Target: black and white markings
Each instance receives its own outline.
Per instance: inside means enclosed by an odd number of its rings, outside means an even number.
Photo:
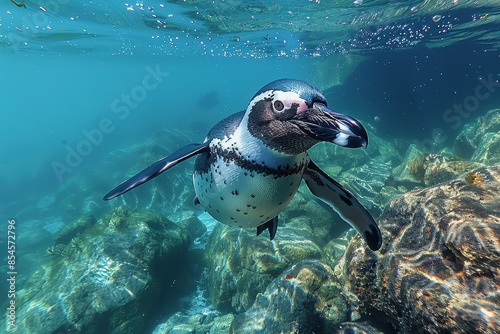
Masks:
[[[193,178],[196,195],[195,203],[203,206],[207,212],[220,222],[241,227],[259,227],[258,233],[268,228],[272,240],[277,228],[277,216],[293,198],[303,177],[313,193],[332,205],[346,221],[353,225],[366,240],[372,249],[380,248],[381,240],[380,231],[367,211],[351,193],[310,162],[306,151],[318,142],[329,142],[351,148],[368,146],[368,134],[360,122],[346,115],[335,113],[327,107],[327,101],[322,93],[304,81],[289,79],[280,79],[265,85],[253,97],[246,110],[232,115],[219,122],[210,130],[202,144],[189,144],[161,159],[116,187],[104,196],[105,201],[117,197],[159,175],[178,163],[196,155]]]
[[[244,227],[254,227],[264,224],[283,210],[293,197],[300,183],[303,173],[310,159],[305,154],[289,163],[290,159],[275,164],[276,168],[266,165],[263,161],[253,158],[252,154],[242,155],[240,150],[236,150],[231,140],[223,139],[210,144],[211,149],[206,171],[195,171],[193,178],[196,192],[200,202],[213,217],[219,221],[229,225]]]
[[[323,171],[311,161],[307,169],[304,174],[304,179],[311,192],[316,196],[332,206],[332,208],[362,236],[363,236],[368,245],[373,250],[377,250],[381,248],[382,238],[379,228],[373,218],[357,199],[353,196],[351,192],[345,188]]]

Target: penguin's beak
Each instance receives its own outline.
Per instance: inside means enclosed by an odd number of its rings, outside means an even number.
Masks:
[[[368,144],[368,136],[366,131],[359,121],[351,117],[341,114],[333,112],[322,103],[314,103],[313,107],[297,113],[290,122],[296,125],[305,133],[312,138],[319,141],[331,142],[344,147],[353,148],[366,148]]]

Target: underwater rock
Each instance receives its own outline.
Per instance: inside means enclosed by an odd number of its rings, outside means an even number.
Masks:
[[[449,181],[461,175],[466,172],[483,166],[482,164],[472,161],[460,160],[455,157],[450,157],[445,155],[435,154],[426,154],[424,160],[424,172],[423,179],[425,186],[431,186],[443,182]]]
[[[74,238],[81,234],[85,231],[88,230],[97,224],[97,219],[93,216],[83,216],[69,224],[65,225],[54,237],[54,244],[67,244]],[[123,212],[129,212],[122,208],[120,208],[115,210],[115,216],[119,215]]]
[[[408,333],[498,333],[500,329],[500,319],[497,314],[500,307],[500,192],[500,165],[488,168],[480,168],[463,175],[455,180],[418,191],[407,193],[392,201],[378,220],[383,236],[383,245],[379,252],[375,253],[366,248],[362,240],[357,236],[351,241],[337,269],[341,272],[345,286],[357,296],[357,300],[351,300],[352,308],[358,308],[362,314],[379,314],[380,318],[393,325],[398,331]]]
[[[43,225],[43,229],[52,234],[54,234],[58,232],[62,229],[63,229],[65,225],[63,220],[59,217],[51,217],[45,221]]]
[[[37,208],[41,210],[43,210],[51,206],[55,201],[55,197],[52,195],[46,195],[40,199],[37,204]]]
[[[153,334],[168,334],[172,333],[179,334],[193,334],[199,332],[206,332],[202,330],[203,323],[206,318],[206,316],[202,314],[186,315],[181,314],[183,313],[178,312],[171,317],[164,323],[158,326],[153,332]]]
[[[65,180],[59,186],[54,192],[55,201],[46,208],[53,214],[57,214],[64,222],[70,222],[78,218],[83,215],[90,214],[100,216],[110,209],[102,199],[103,190],[102,185],[107,183],[107,177],[100,171],[100,167],[92,169],[85,165],[78,168],[78,172],[72,174]]]
[[[381,334],[388,333],[383,331],[382,331],[365,322],[345,322],[338,325],[336,330],[335,333],[338,334]]]
[[[324,255],[323,260],[329,265],[333,268],[337,265],[348,246],[351,239],[355,236],[357,232],[352,228],[350,228],[343,233],[338,237],[333,239],[325,245],[322,249]]]
[[[392,172],[392,166],[391,162],[385,160],[380,156],[363,165],[353,168],[341,174],[337,180],[353,192],[363,205],[370,211],[373,216],[378,216],[382,211],[390,199],[402,193],[402,189],[396,188],[386,183]]]
[[[210,328],[209,334],[229,333],[230,327],[234,319],[234,315],[232,314],[228,314],[215,318]]]
[[[40,249],[39,243],[46,244],[52,242],[52,234],[46,230],[45,226],[46,222],[41,220],[26,220],[21,222],[23,224],[16,227],[23,233],[18,233],[17,238],[17,242],[23,246],[16,250],[18,256],[27,253],[33,253]]]
[[[426,155],[417,145],[411,144],[408,148],[400,164],[393,170],[391,178],[391,182],[395,185],[400,185],[405,187],[408,189],[414,189],[415,187],[424,186],[423,178],[425,174],[425,168],[424,164]]]
[[[80,214],[84,214],[86,215],[91,214],[100,215],[104,213],[105,212],[103,207],[102,198],[101,194],[95,192],[91,194],[91,195],[84,198],[83,203]]]
[[[281,234],[281,227],[286,226],[295,230],[296,233],[302,234],[320,247],[324,246],[328,241],[341,233],[350,226],[337,216],[332,208],[311,194],[304,181],[292,200],[283,212],[279,216],[279,228],[277,234]]]
[[[500,163],[500,109],[495,109],[490,111],[485,115],[480,117],[474,122],[466,124],[461,132],[457,137],[454,144],[454,152],[464,158],[483,163],[483,164],[492,165]]]
[[[207,228],[199,218],[195,214],[191,209],[187,211],[177,211],[167,216],[168,219],[177,224],[182,224],[182,228],[187,228],[188,231],[190,231],[191,235],[195,236],[198,238],[203,235],[207,232]]]
[[[177,225],[158,214],[146,211],[138,212],[122,209],[117,209],[106,214],[100,219],[84,218],[72,225],[73,230],[69,228],[64,228],[56,238],[58,243],[47,249],[48,262],[40,266],[19,292],[16,299],[18,321],[14,333],[48,333],[73,330],[80,332],[110,332],[129,333],[142,331],[157,316],[157,312],[165,312],[166,306],[161,306],[165,300],[175,300],[181,294],[192,289],[192,282],[188,279],[189,261],[179,261],[180,258],[187,258],[190,242],[198,235],[192,235],[188,228]]]
[[[234,314],[228,314],[221,316],[217,316],[213,314],[195,314],[187,315],[179,312],[175,314],[164,323],[158,326],[153,332],[153,334],[197,334],[201,333],[208,334],[212,334],[229,333],[231,324],[234,318]]]
[[[209,238],[205,253],[208,269],[208,289],[209,297],[214,307],[223,312],[243,312],[253,304],[257,294],[264,291],[270,282],[290,266],[304,259],[317,259],[321,257],[321,250],[313,241],[313,231],[305,224],[300,224],[296,222],[297,226],[281,224],[274,240],[270,241],[267,235],[256,236],[256,229],[242,229],[218,224]]]
[[[44,251],[53,243],[53,236],[46,228],[47,220],[21,220],[17,219],[15,240],[16,244],[15,254],[17,271],[23,274],[19,274],[16,279],[16,287],[18,288],[22,286],[27,279],[31,277],[36,268],[40,263],[43,258]],[[7,269],[7,252],[3,262],[5,265],[5,272],[12,271]],[[7,250],[7,231],[5,235],[5,247]],[[7,230],[7,224],[2,226]],[[1,282],[0,287],[4,287],[3,282]],[[4,222],[8,222],[6,218]],[[8,300],[6,299],[0,299],[1,300]],[[7,289],[6,292],[7,297]]]
[[[500,163],[500,131],[495,133],[487,133],[479,144],[472,157],[471,160],[490,165],[496,164]]]
[[[332,269],[325,264],[318,261],[306,260],[300,262],[279,275],[267,288],[264,293],[258,294],[252,307],[242,314],[236,316],[231,327],[231,333],[331,333],[336,329],[336,325],[347,320],[348,312],[346,300],[342,293],[342,289],[336,279]]]
[[[449,181],[468,171],[484,166],[485,165],[475,162],[463,160],[457,157],[449,155],[445,150],[440,153],[425,153],[413,143],[408,149],[402,163],[394,169],[391,180],[395,184],[404,186],[411,190],[425,186],[431,186],[443,182]]]

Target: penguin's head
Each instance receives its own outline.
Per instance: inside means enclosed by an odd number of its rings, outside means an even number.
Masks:
[[[320,91],[303,81],[291,79],[281,79],[269,83],[263,87],[255,94],[248,107],[246,113],[249,132],[255,137],[260,139],[266,145],[277,151],[287,154],[298,154],[306,151],[318,142],[330,142],[345,147],[355,148],[360,147],[366,148],[368,144],[368,136],[366,131],[359,121],[351,117],[331,111],[327,106],[327,102],[324,96]]]

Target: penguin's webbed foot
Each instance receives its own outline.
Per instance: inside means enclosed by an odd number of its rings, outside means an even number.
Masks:
[[[269,230],[270,240],[273,240],[275,236],[278,226],[278,216],[275,217],[267,222],[257,227],[257,236],[259,236],[263,231],[267,229]]]

